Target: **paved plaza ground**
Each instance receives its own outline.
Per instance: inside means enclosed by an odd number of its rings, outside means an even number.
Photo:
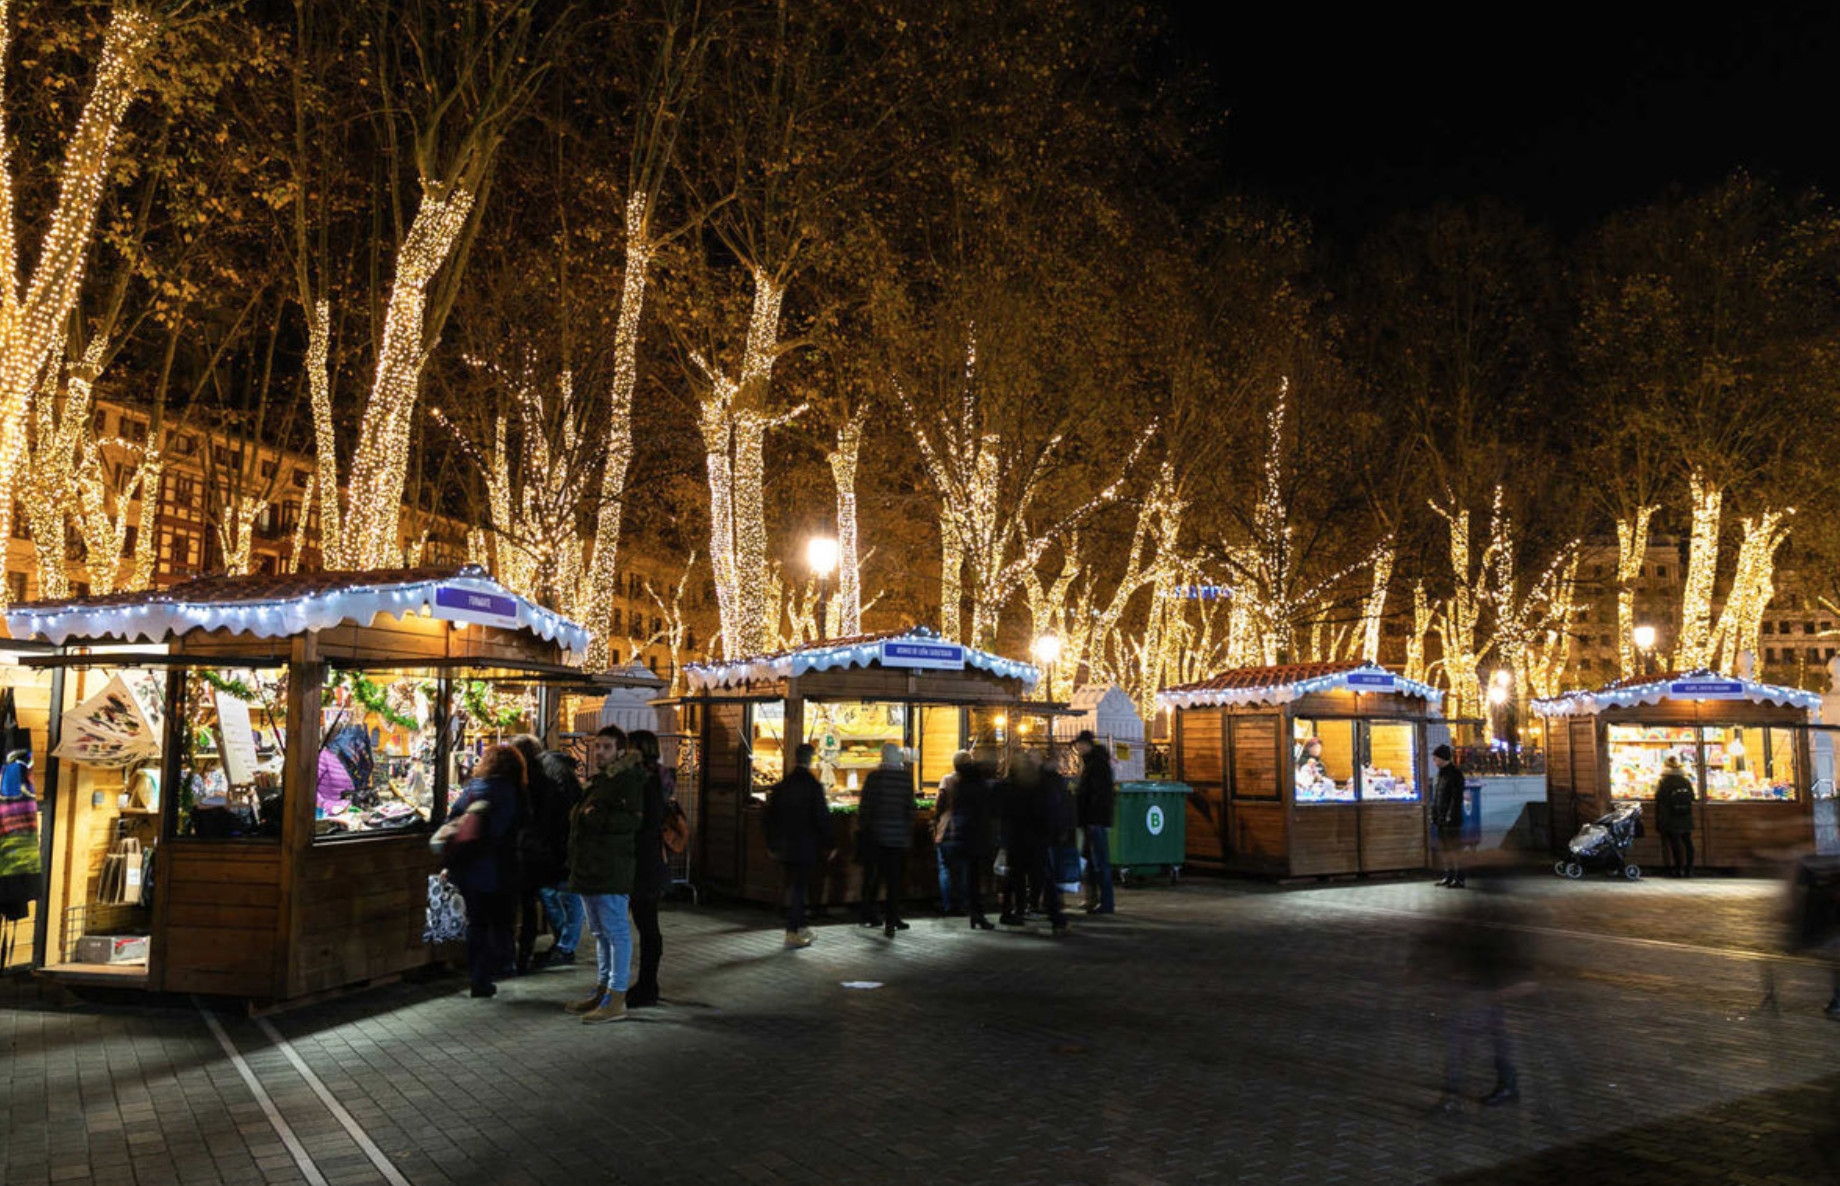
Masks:
[[[1540,989],[1512,1009],[1525,1096],[1510,1109],[1435,1113],[1444,1069],[1443,992],[1413,973],[1424,934],[1446,935],[1453,894],[1418,881],[1291,888],[1201,880],[1123,893],[1117,918],[1077,922],[1072,936],[970,932],[963,921],[922,917],[896,941],[838,922],[820,926],[813,949],[785,953],[770,915],[758,909],[674,907],[666,916],[665,1007],[617,1024],[586,1028],[560,1012],[589,983],[588,965],[507,982],[496,1001],[471,1001],[457,976],[395,984],[261,1020],[181,999],[75,1003],[25,977],[0,981],[0,1179],[9,1186],[62,1183],[818,1183],[1585,1183],[1781,1185],[1840,1183],[1840,1025],[1824,1018],[1826,969],[1773,956],[1773,883],[1730,879],[1624,884],[1533,878],[1518,883],[1511,933],[1531,943]],[[1781,1015],[1757,1010],[1765,966],[1781,982]],[[1492,1080],[1480,1053],[1468,1089],[1479,1096]]]

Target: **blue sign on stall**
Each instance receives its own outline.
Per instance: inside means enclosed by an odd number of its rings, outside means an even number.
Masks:
[[[440,619],[515,629],[519,626],[517,601],[513,596],[451,585],[442,585],[435,588],[432,609],[433,616]]]
[[[1669,695],[1673,697],[1699,699],[1739,699],[1744,697],[1745,689],[1742,680],[1709,678],[1672,681],[1669,686]]]
[[[960,644],[944,642],[926,642],[903,640],[887,640],[881,643],[881,666],[941,670],[963,670],[965,666],[965,651]]]
[[[1396,678],[1393,674],[1384,672],[1365,672],[1355,671],[1346,676],[1346,686],[1359,691],[1392,691],[1396,689],[1397,683]]]

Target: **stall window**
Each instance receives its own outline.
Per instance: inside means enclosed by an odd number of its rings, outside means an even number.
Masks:
[[[854,803],[869,772],[879,766],[882,746],[890,742],[904,746],[908,744],[908,711],[904,704],[837,701],[806,701],[804,708],[804,732],[817,751],[818,776],[832,803]]]
[[[1011,710],[1001,706],[981,706],[967,709],[967,748],[981,761],[986,763],[990,769],[1001,770],[1006,760],[1007,748],[1013,725]]]
[[[1373,723],[1367,726],[1367,756],[1361,773],[1361,798],[1366,801],[1409,802],[1418,800],[1421,795],[1417,773],[1416,726],[1411,724]]]
[[[920,723],[919,736],[919,762],[920,790],[923,795],[934,795],[942,779],[953,771],[953,757],[961,747],[961,710],[954,706],[922,706],[918,711]]]
[[[286,715],[285,668],[241,669],[195,668],[185,671],[181,678],[177,805],[180,835],[207,839],[281,836]],[[150,677],[137,686],[157,693],[159,682]]]
[[[1695,777],[1697,769],[1697,730],[1690,726],[1609,724],[1607,743],[1611,798],[1619,801],[1652,800],[1665,761],[1670,755],[1676,757],[1689,777]]]
[[[785,737],[786,702],[777,700],[753,704],[749,714],[749,737],[751,757],[751,786],[761,794],[784,777],[787,752]]]
[[[1795,735],[1793,730],[1728,725],[1703,728],[1705,763],[1705,797],[1711,801],[1791,801],[1796,798]]]
[[[1295,803],[1302,804],[1353,802],[1356,798],[1355,759],[1355,722],[1346,720],[1316,721],[1294,718],[1291,760],[1295,784]]]
[[[319,742],[314,832],[318,838],[416,828],[441,814],[437,796],[439,682],[432,674],[417,672],[367,672],[331,668],[327,674],[317,726]],[[452,719],[456,733],[464,724],[457,713]],[[449,768],[453,776],[464,774],[464,767]],[[450,787],[462,781],[450,776]]]

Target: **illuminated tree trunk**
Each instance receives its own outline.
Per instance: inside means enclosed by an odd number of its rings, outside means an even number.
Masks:
[[[1407,679],[1419,682],[1427,682],[1428,677],[1425,658],[1425,642],[1434,622],[1432,607],[1422,582],[1415,582],[1413,592],[1413,626],[1407,641],[1405,673]]]
[[[57,350],[59,336],[79,294],[117,131],[139,88],[141,69],[155,46],[159,28],[153,16],[126,5],[112,11],[93,88],[65,153],[58,193],[38,259],[22,299],[15,288],[20,269],[13,207],[10,130],[0,120],[0,268],[5,268],[0,280],[0,540],[10,539],[12,507],[21,490],[20,471],[25,458],[31,403],[42,376]],[[10,44],[11,4],[0,0],[0,68]]]
[[[1618,650],[1620,671],[1624,678],[1633,678],[1638,672],[1639,661],[1635,651],[1634,638],[1637,587],[1647,552],[1650,521],[1657,507],[1644,506],[1617,522],[1618,546],[1617,577]]]
[[[330,308],[325,299],[314,302],[309,320],[306,364],[315,437],[316,459],[314,487],[318,492],[320,513],[319,524],[321,567],[327,570],[342,570],[346,568],[341,522],[340,485],[331,401],[331,382],[329,366]],[[304,523],[309,502],[303,500],[301,518]]]
[[[581,620],[593,634],[589,659],[590,670],[605,665],[613,599],[618,585],[617,557],[623,519],[625,486],[633,454],[632,416],[640,325],[654,245],[648,239],[649,210],[643,193],[630,197],[626,211],[626,265],[614,343],[614,361],[604,466]]]
[[[465,186],[456,186],[443,197],[426,187],[397,262],[397,271],[388,300],[377,366],[353,463],[343,549],[345,563],[360,569],[387,568],[401,563],[400,524],[414,411],[429,344],[423,339],[428,286],[450,255],[471,212],[474,196]]]
[[[828,455],[837,501],[838,573],[829,616],[834,626],[829,631],[830,637],[850,637],[861,633],[860,541],[857,509],[856,478],[867,409],[859,408],[848,417],[838,431],[835,445]]]
[[[1446,520],[1449,530],[1448,552],[1453,580],[1453,590],[1438,623],[1447,680],[1458,711],[1480,711],[1482,702],[1476,636],[1481,599],[1477,584],[1486,585],[1486,570],[1480,579],[1471,572],[1470,512],[1466,509],[1444,509],[1434,505],[1433,510]]]
[[[1681,623],[1675,660],[1677,670],[1691,671],[1706,667],[1712,659],[1710,649],[1711,605],[1717,569],[1723,491],[1715,486],[1701,473],[1696,471],[1689,477],[1692,513],[1688,568],[1683,595]]]
[[[1712,638],[1709,651],[1723,672],[1738,672],[1740,654],[1747,651],[1756,655],[1764,614],[1774,594],[1774,557],[1788,534],[1787,518],[1791,511],[1768,511],[1754,519],[1748,516],[1742,521],[1743,533],[1734,577]]]
[[[1395,555],[1395,547],[1390,538],[1375,559],[1371,589],[1364,612],[1361,659],[1369,663],[1376,663],[1380,659],[1382,624],[1386,601]]]
[[[700,407],[699,424],[705,447],[706,480],[709,488],[710,536],[710,557],[721,626],[724,658],[733,659],[746,656],[749,652],[742,650],[736,602],[736,587],[732,489],[733,477],[731,458],[733,429],[732,394],[719,380]]]
[[[940,518],[941,552],[941,590],[940,633],[943,638],[950,641],[962,641],[962,605],[963,595],[962,576],[965,558],[962,539],[951,511],[942,511]]]

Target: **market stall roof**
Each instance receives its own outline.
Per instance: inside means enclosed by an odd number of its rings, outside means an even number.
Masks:
[[[1440,703],[1443,693],[1429,685],[1394,674],[1378,664],[1353,660],[1227,669],[1206,680],[1167,688],[1158,693],[1159,706],[1175,709],[1229,705],[1285,704],[1308,694],[1337,690],[1390,693],[1423,698],[1433,707]]]
[[[1799,689],[1768,684],[1703,668],[1685,672],[1670,672],[1621,680],[1590,690],[1577,690],[1531,702],[1534,712],[1544,716],[1592,715],[1605,709],[1657,704],[1666,701],[1740,700],[1818,711],[1823,700],[1819,694]]]
[[[1031,665],[942,639],[937,633],[924,627],[913,626],[900,630],[857,635],[750,658],[687,665],[684,669],[693,692],[798,676],[809,671],[824,671],[838,668],[875,666],[915,668],[925,670],[957,670],[970,666],[1002,677],[1020,679],[1025,689],[1035,686],[1040,672]]]
[[[437,618],[527,630],[570,651],[584,651],[589,641],[586,629],[510,591],[473,565],[362,571],[329,571],[283,575],[199,577],[164,589],[21,603],[5,612],[7,626],[15,638],[41,637],[61,646],[66,640],[119,638],[125,641],[161,642],[196,629],[225,629],[259,638],[280,638],[350,622],[365,626],[380,613],[402,618],[427,609]]]

